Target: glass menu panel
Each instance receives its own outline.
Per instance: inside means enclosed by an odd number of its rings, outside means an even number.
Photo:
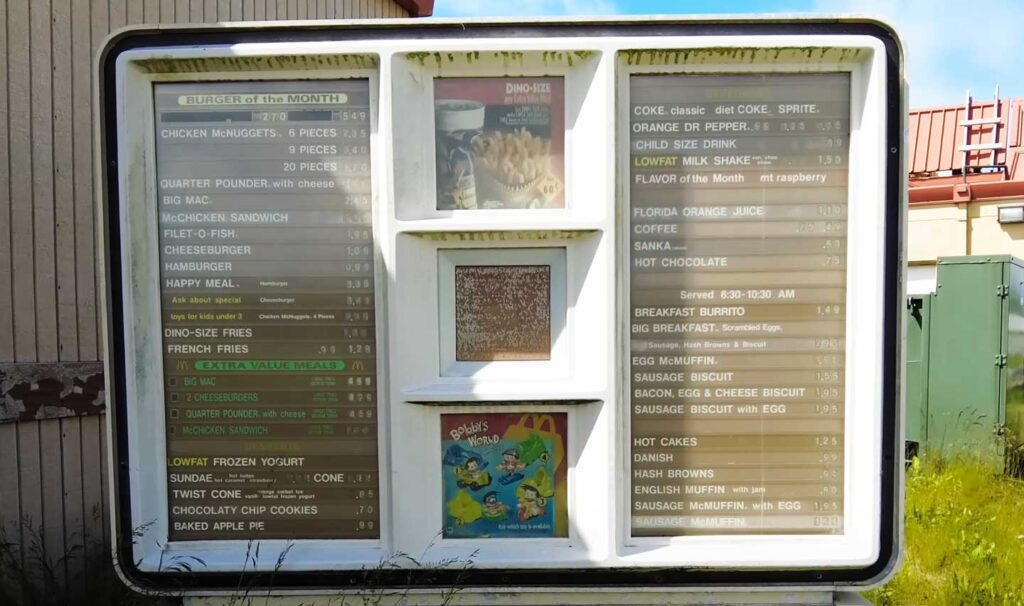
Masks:
[[[701,534],[825,534],[843,531],[843,478],[848,166],[850,122],[849,75],[835,74],[706,75],[643,75],[630,78],[630,397],[631,525],[633,537]]]
[[[378,538],[379,532],[376,357],[369,141],[371,120],[367,79],[325,81],[172,83],[155,85],[158,217],[167,435],[169,531],[171,540],[306,538]]]
[[[479,78],[439,78],[434,80],[437,204],[437,210],[510,209],[561,208],[565,206],[564,185],[565,112],[564,103],[564,80],[560,77],[483,77]]]

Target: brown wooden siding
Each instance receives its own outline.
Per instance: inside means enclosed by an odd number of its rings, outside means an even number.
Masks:
[[[95,50],[109,32],[129,24],[379,17],[406,17],[408,12],[390,0],[0,0],[0,139],[0,363],[90,362],[102,359],[96,261],[92,126]],[[109,565],[100,555],[109,538],[104,417],[97,415],[0,424],[0,526],[7,541],[13,542],[23,565],[45,580],[36,557],[44,552],[60,581],[83,583],[96,568]]]

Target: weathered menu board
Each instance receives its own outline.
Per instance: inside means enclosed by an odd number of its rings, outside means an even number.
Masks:
[[[376,357],[369,141],[371,120],[368,80],[155,84],[159,240],[167,436],[169,530],[171,540],[303,538],[375,538],[379,536]]]
[[[847,188],[850,117],[848,74],[706,75],[634,75],[630,81],[630,294],[631,524],[633,536],[668,536],[693,534],[842,533],[843,525],[844,403],[847,240]]]

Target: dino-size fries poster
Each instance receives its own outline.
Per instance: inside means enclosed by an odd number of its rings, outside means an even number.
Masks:
[[[434,80],[437,200],[438,210],[483,209],[564,208],[564,130],[565,126],[564,83],[562,77],[483,77],[479,78],[439,78]]]
[[[441,415],[441,441],[442,453],[444,538],[527,538],[568,536],[566,489],[567,413],[466,413]]]

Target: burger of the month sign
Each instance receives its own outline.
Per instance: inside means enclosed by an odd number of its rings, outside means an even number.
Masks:
[[[899,307],[901,283],[901,54],[895,34],[871,21],[596,21],[577,23],[350,23],[121,31],[108,41],[100,62],[104,253],[116,560],[122,575],[138,589],[206,595],[244,586],[272,592],[502,592],[487,599],[544,601],[571,591],[579,602],[678,600],[690,590],[797,588],[818,593],[877,583],[892,573],[900,551]]]

